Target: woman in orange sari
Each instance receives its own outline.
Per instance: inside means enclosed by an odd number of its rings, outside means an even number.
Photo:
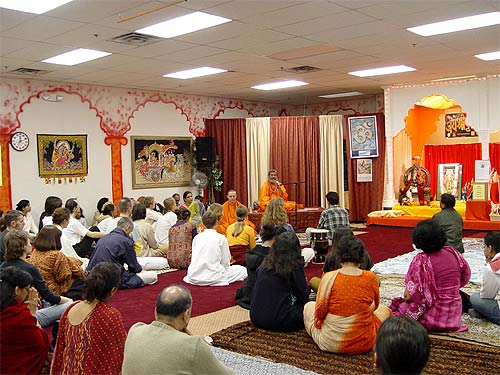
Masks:
[[[304,308],[304,322],[306,330],[321,350],[338,353],[349,354],[358,354],[373,350],[377,333],[382,321],[391,316],[391,312],[387,307],[378,305],[380,298],[379,293],[378,280],[373,272],[359,269],[364,253],[363,243],[358,238],[349,236],[341,239],[338,248],[338,254],[341,264],[341,269],[323,274],[319,288],[316,302],[308,302]]]

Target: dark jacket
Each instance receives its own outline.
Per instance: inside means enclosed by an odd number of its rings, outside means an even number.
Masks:
[[[245,257],[247,272],[248,275],[242,287],[236,291],[236,300],[237,304],[246,309],[250,309],[251,297],[254,286],[257,278],[256,273],[257,268],[261,265],[265,257],[269,253],[270,247],[259,245],[252,249],[247,251]]]

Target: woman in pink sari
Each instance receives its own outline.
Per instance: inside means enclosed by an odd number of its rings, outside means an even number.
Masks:
[[[459,291],[469,281],[471,273],[469,265],[460,253],[454,247],[444,246],[446,238],[438,224],[432,220],[424,220],[419,223],[413,231],[413,243],[415,248],[424,251],[415,256],[405,277],[405,287],[404,297],[396,297],[389,307],[395,316],[404,315],[420,322],[427,331],[464,331],[468,328],[461,325],[462,303]]]

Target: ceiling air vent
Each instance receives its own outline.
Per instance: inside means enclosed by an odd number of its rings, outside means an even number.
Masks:
[[[139,46],[143,46],[158,42],[162,39],[158,37],[139,33],[135,32],[124,34],[113,38],[110,40],[115,42],[130,45]]]
[[[23,75],[29,75],[36,76],[44,74],[50,72],[47,70],[43,70],[39,69],[29,68],[22,67],[11,71],[9,72],[11,73]]]
[[[304,73],[315,72],[321,70],[320,68],[312,67],[314,66],[310,66],[304,65],[306,66],[301,66],[284,69],[285,70],[289,72],[300,73]]]

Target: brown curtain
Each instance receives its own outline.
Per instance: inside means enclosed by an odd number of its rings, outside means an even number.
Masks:
[[[271,117],[270,122],[270,156],[269,167],[277,169],[280,182],[284,184],[289,196],[288,199],[308,207],[320,206],[319,155],[319,116],[301,117],[289,116],[291,117]]]
[[[206,136],[216,137],[216,151],[219,158],[219,167],[223,172],[223,186],[221,192],[215,192],[216,201],[221,203],[226,200],[227,191],[231,189],[236,189],[238,200],[243,204],[248,206],[247,162],[246,145],[246,119],[205,119]]]
[[[385,118],[381,112],[376,114],[366,114],[366,116],[375,115],[377,123],[377,134],[379,157],[372,158],[372,182],[356,182],[356,167],[357,159],[350,158],[350,144],[348,138],[346,143],[347,147],[348,163],[348,178],[349,204],[350,220],[354,222],[359,221],[365,221],[369,212],[379,210],[382,206],[385,184],[384,180],[385,160]],[[345,116],[348,125],[348,118],[353,116]],[[348,131],[343,134],[349,135]]]
[[[475,177],[475,160],[481,160],[482,148],[481,143],[472,143],[468,144],[433,145],[424,145],[424,166],[429,172],[431,179],[431,194],[436,195],[437,184],[439,180],[438,175],[438,164],[454,163],[458,163],[462,165],[462,179],[460,189],[464,186],[466,182],[470,182]],[[439,196],[434,198],[438,200]]]

